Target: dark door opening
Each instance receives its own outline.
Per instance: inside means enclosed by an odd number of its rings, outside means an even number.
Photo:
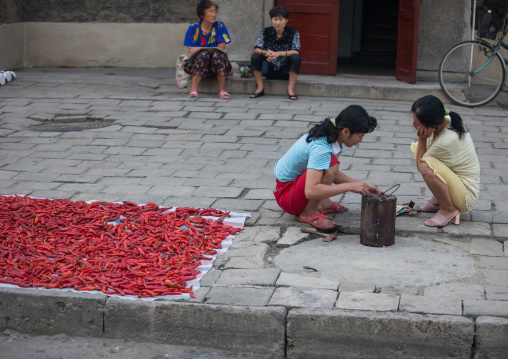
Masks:
[[[380,76],[395,77],[397,50],[397,40],[398,20],[399,0],[340,0],[339,32],[337,70],[337,75]]]

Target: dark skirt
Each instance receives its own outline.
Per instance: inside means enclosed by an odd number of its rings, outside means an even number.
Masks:
[[[229,62],[227,54],[220,51],[216,51],[212,54],[205,50],[202,50],[192,57],[184,61],[183,66],[185,72],[192,76],[196,75],[200,75],[203,77],[207,77],[228,76],[232,70],[231,63]]]

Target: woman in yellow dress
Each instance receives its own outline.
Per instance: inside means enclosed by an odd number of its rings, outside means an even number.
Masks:
[[[418,136],[418,141],[411,144],[411,149],[417,162],[417,167],[433,196],[426,204],[417,209],[421,212],[437,212],[435,216],[428,220],[423,224],[434,227],[443,227],[453,220],[455,225],[460,223],[460,212],[470,211],[478,198],[480,178],[480,166],[473,141],[460,116],[456,113],[445,109],[443,104],[437,97],[429,95],[416,100],[411,109],[413,124]]]

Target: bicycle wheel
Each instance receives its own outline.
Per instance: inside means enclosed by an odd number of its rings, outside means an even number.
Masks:
[[[494,55],[494,50],[491,45],[482,41],[474,41],[470,40],[457,44],[448,51],[442,60],[439,69],[439,81],[442,89],[449,98],[454,102],[460,105],[468,107],[474,107],[484,105],[493,100],[500,93],[505,81],[506,71],[503,58],[498,52]],[[492,60],[488,63],[489,58]]]

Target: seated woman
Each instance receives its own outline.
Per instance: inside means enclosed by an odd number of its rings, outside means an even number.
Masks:
[[[411,149],[417,162],[417,167],[433,196],[425,205],[417,208],[420,212],[438,212],[435,216],[423,224],[434,227],[442,227],[448,224],[453,218],[455,224],[460,224],[460,212],[470,211],[478,198],[480,177],[480,167],[474,144],[470,135],[465,128],[461,117],[456,113],[445,109],[441,101],[436,97],[429,95],[419,99],[412,105],[411,112],[413,120],[413,126],[417,131],[418,141],[411,144]]]
[[[215,2],[208,0],[201,0],[197,6],[197,14],[200,21],[189,26],[185,38],[184,45],[189,47],[189,59],[185,60],[183,65],[185,72],[192,76],[192,87],[188,97],[198,98],[198,88],[202,78],[210,76],[217,77],[220,99],[229,99],[230,95],[225,88],[225,84],[226,76],[231,73],[232,68],[225,50],[226,44],[231,42],[227,29],[223,22],[216,20],[218,13],[218,6]],[[209,51],[214,48],[217,51]]]
[[[269,13],[273,27],[268,27],[262,30],[255,46],[254,52],[251,57],[251,67],[256,83],[256,91],[249,97],[256,98],[264,95],[264,90],[262,69],[264,61],[267,65],[266,77],[272,79],[280,79],[289,80],[287,92],[289,99],[294,100],[298,99],[294,91],[294,87],[296,83],[298,75],[300,71],[301,59],[299,54],[300,50],[300,36],[297,30],[286,26],[288,22],[289,12],[284,6],[275,6]]]
[[[347,192],[355,192],[363,195],[380,193],[378,187],[353,179],[340,171],[338,157],[347,147],[351,147],[361,142],[365,134],[373,131],[377,125],[376,119],[370,116],[361,106],[351,105],[345,109],[334,119],[327,119],[316,125],[306,134],[296,141],[281,159],[275,164],[276,189],[274,193],[278,205],[286,212],[294,216],[297,221],[307,223],[316,228],[327,230],[335,228],[336,224],[324,214],[329,214],[347,211],[346,207],[334,202],[329,198]]]

